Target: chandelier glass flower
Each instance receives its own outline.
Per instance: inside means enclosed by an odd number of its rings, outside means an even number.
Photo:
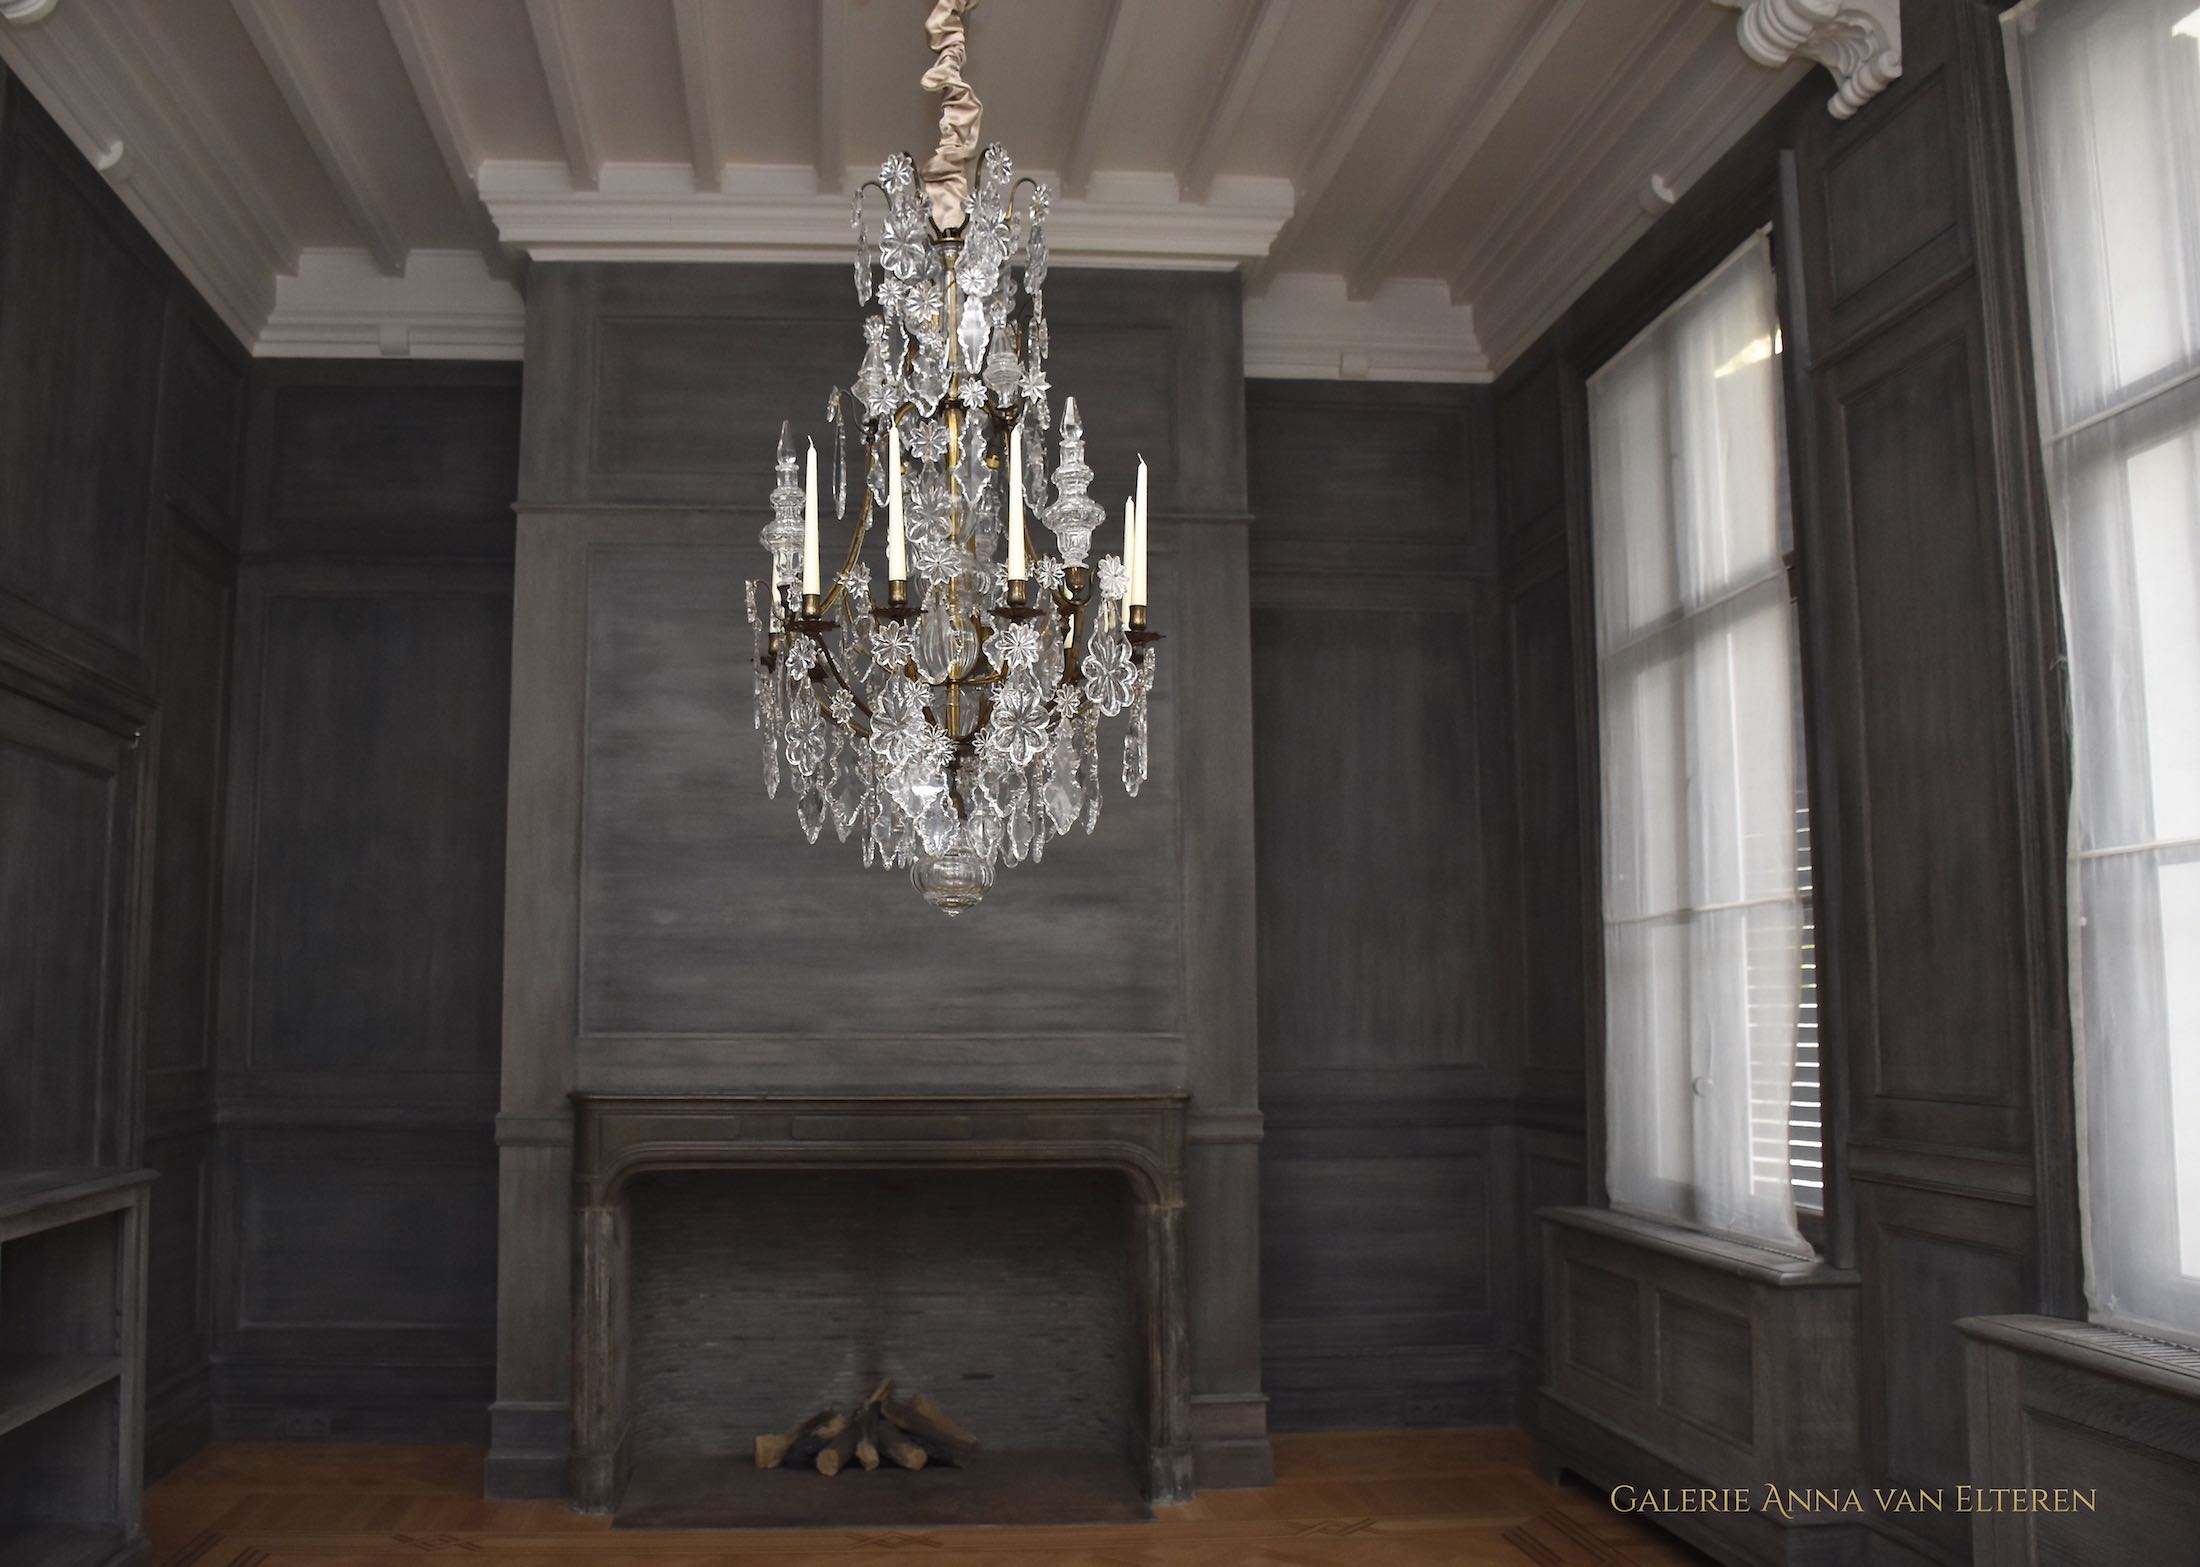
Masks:
[[[819,542],[818,450],[798,453],[789,426],[780,432],[771,520],[762,531],[773,575],[747,588],[756,648],[756,710],[769,796],[789,786],[801,829],[814,844],[828,823],[840,840],[858,839],[864,864],[905,869],[930,904],[953,916],[980,901],[999,868],[1042,859],[1050,838],[1097,825],[1102,798],[1100,721],[1123,720],[1121,783],[1134,798],[1148,771],[1148,709],[1160,637],[1147,626],[1145,463],[1125,509],[1123,554],[1091,557],[1106,511],[1088,492],[1094,478],[1076,398],[1063,404],[1048,497],[1047,187],[1015,173],[1002,147],[976,148],[981,105],[962,77],[968,0],[938,0],[926,24],[936,59],[923,84],[942,96],[941,142],[920,173],[906,153],[889,159],[853,202],[854,277],[866,344],[848,398],[830,393],[832,514],[848,517],[851,444],[859,471],[851,538],[828,584]],[[884,600],[875,597],[865,545],[878,517],[886,519]],[[1034,516],[1051,536],[1051,553],[1035,549]]]

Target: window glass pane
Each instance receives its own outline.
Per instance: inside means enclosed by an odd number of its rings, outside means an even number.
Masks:
[[[2194,10],[2186,0],[2046,0],[2015,19],[2012,58],[2021,61],[2019,87],[2031,111],[2029,172],[2035,206],[2054,220],[2034,227],[2033,270],[2053,330],[2048,349],[2051,427],[2060,430],[2200,360],[2200,303],[2195,294],[2196,257],[2187,243],[2200,202],[2200,113],[2189,84],[2200,65],[2200,41],[2177,31]]]
[[[1795,1225],[1794,1180],[1819,1181],[1814,1008],[1805,1012],[1804,797],[1799,770],[1796,627],[1781,550],[1785,485],[1778,327],[1769,245],[1757,236],[1604,367],[1589,386],[1603,805],[1608,1185],[1616,1206],[1793,1250],[1805,1250]],[[1808,1080],[1799,1092],[1796,1061],[1807,1028],[1813,1045]]]
[[[2088,1293],[2094,1314],[2146,1332],[2200,1341],[2200,155],[2200,16],[2192,0],[2041,0],[2010,17],[2008,54],[2017,103],[2044,437],[2069,652],[2074,772],[2072,806],[2073,992]]]

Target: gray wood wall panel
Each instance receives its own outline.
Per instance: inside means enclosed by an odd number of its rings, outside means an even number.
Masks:
[[[0,692],[0,817],[20,835],[0,864],[0,968],[11,980],[0,994],[0,1037],[8,1041],[10,1068],[0,1100],[0,1147],[8,1165],[37,1168],[112,1162],[128,1140],[127,1113],[113,1064],[127,1037],[126,1001],[111,980],[112,967],[127,963],[135,772],[126,742],[18,697]]]
[[[531,505],[645,504],[753,509],[764,518],[776,433],[782,419],[821,433],[826,392],[851,380],[862,353],[858,309],[846,271],[804,266],[633,265],[544,267],[529,282],[531,322],[521,500]],[[1240,330],[1235,279],[1223,274],[1143,275],[1058,269],[1049,279],[1050,371],[1058,395],[1078,394],[1088,428],[1088,459],[1103,477],[1096,493],[1117,511],[1139,451],[1151,464],[1151,501],[1157,513],[1242,513],[1245,497]]]
[[[216,551],[187,538],[178,540],[167,582],[161,659],[162,707],[158,739],[148,984],[146,1067],[151,1111],[210,1102],[219,852],[231,628],[232,563]],[[152,1198],[156,1219],[161,1205],[160,1188]]]
[[[1484,389],[1438,386],[1258,381],[1247,383],[1252,552],[1262,1099],[1268,1127],[1261,1201],[1264,1377],[1281,1426],[1440,1425],[1507,1418],[1514,1398],[1514,1298],[1530,1270],[1500,1238],[1517,1236],[1514,1107],[1519,1093],[1492,873],[1511,823],[1491,802],[1507,667],[1499,628],[1491,402]]]
[[[1111,789],[1096,833],[1052,844],[1044,864],[1004,873],[982,907],[950,925],[896,875],[863,872],[855,845],[803,842],[789,797],[762,798],[738,585],[766,564],[758,545],[778,423],[819,434],[825,392],[861,358],[856,312],[842,268],[539,266],[532,275],[524,407],[504,1010],[500,1367],[490,1485],[501,1492],[564,1494],[570,1382],[568,1312],[534,1299],[535,1281],[570,1267],[569,1091],[897,1093],[1188,1089],[1193,1097],[1189,1239],[1195,1442],[1207,1485],[1268,1475],[1257,1337],[1257,1105],[1243,415],[1236,281],[1221,275],[1059,274],[1048,291],[1058,388],[1080,395],[1104,500],[1124,493],[1138,450],[1154,463],[1156,618],[1166,632],[1152,779],[1136,802]]]
[[[150,1211],[146,1468],[156,1475],[204,1442],[207,1425],[208,1182],[215,1118],[211,1032],[214,917],[245,358],[234,341],[30,96],[0,73],[0,716],[6,845],[0,847],[0,938],[8,980],[0,1030],[0,1165],[96,1162],[158,1170]]]
[[[495,1098],[511,644],[510,500],[516,480],[517,374],[502,366],[291,363],[258,366],[250,411],[224,862],[219,1050],[223,1134],[215,1175],[214,1428],[223,1435],[455,1441],[483,1433],[493,1351],[495,1242]]]
[[[756,547],[653,548],[601,545],[592,553],[582,909],[581,1027],[588,1035],[1037,1036],[1107,1032],[1181,1034],[1183,954],[1181,902],[1166,895],[1179,859],[1174,697],[1166,683],[1154,694],[1154,781],[1132,802],[1111,786],[1096,832],[1050,842],[1042,865],[1002,876],[982,907],[987,971],[1019,980],[940,988],[940,976],[971,962],[970,920],[946,921],[912,890],[905,873],[862,869],[855,842],[838,844],[829,825],[814,848],[795,824],[789,792],[768,800],[752,721],[751,637],[740,608],[743,579],[760,570]],[[865,953],[860,974],[819,960],[821,953]],[[1156,591],[1157,624],[1176,609],[1175,594]],[[921,1019],[911,1019],[909,997],[927,996]],[[592,1052],[607,1061],[619,1046],[606,1038]]]
[[[156,522],[152,505],[167,293],[161,268],[119,204],[88,199],[81,160],[21,93],[11,94],[7,134],[0,138],[0,232],[18,237],[0,255],[0,383],[22,390],[0,407],[0,628],[41,643],[115,678],[144,683],[151,641]]]
[[[287,367],[278,362],[260,369],[263,396],[253,430],[245,548],[255,555],[510,559],[519,412],[510,368],[499,365],[444,364],[412,377],[400,395],[386,366],[337,363]]]
[[[1485,1057],[1485,994],[1474,983],[1486,912],[1473,778],[1477,764],[1472,631],[1468,616],[1451,610],[1363,614],[1294,610],[1263,611],[1255,619],[1255,656],[1264,703],[1256,736],[1262,886],[1263,1063],[1269,1070],[1350,1072],[1369,1067],[1472,1066]]]
[[[335,577],[254,572],[248,589],[256,729],[251,757],[251,878],[237,890],[249,934],[236,1065],[243,1071],[486,1075],[493,1071],[501,897],[502,780],[490,766],[505,713],[510,620],[504,573],[486,568],[475,592],[458,592],[455,572],[375,576],[352,568]]]

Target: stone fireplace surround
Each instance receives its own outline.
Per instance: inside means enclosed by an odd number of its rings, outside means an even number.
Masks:
[[[617,1507],[631,1469],[630,1188],[637,1175],[674,1171],[767,1171],[1100,1169],[1119,1172],[1128,1182],[1133,1212],[1132,1287],[1141,1357],[1141,1404],[1132,1423],[1142,1438],[1142,1479],[1150,1501],[1181,1501],[1191,1492],[1190,1394],[1184,1276],[1185,1104],[1184,1095],[1036,1094],[993,1096],[885,1096],[605,1095],[575,1094],[575,1248],[578,1282],[573,1341],[574,1435],[570,1496],[581,1508],[607,1512]]]

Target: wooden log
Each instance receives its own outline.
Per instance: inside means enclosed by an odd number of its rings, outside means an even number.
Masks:
[[[818,1472],[827,1476],[835,1475],[845,1468],[854,1455],[860,1431],[857,1423],[842,1417],[842,1428],[817,1452],[815,1463]]]
[[[758,1468],[776,1468],[788,1463],[799,1464],[809,1462],[824,1444],[838,1434],[846,1417],[829,1410],[819,1412],[787,1432],[760,1435],[755,1438],[755,1461]]]
[[[866,1404],[857,1423],[858,1435],[854,1448],[854,1457],[865,1471],[874,1471],[880,1466],[881,1458],[879,1442],[881,1431],[881,1417],[876,1406]]]
[[[929,1455],[924,1447],[889,1422],[882,1421],[880,1447],[886,1457],[902,1468],[913,1471],[924,1469],[929,1461]]]
[[[888,1398],[881,1406],[885,1419],[920,1446],[931,1459],[960,1467],[966,1466],[975,1459],[979,1445],[976,1438],[952,1419],[929,1396],[917,1394],[905,1403]]]

